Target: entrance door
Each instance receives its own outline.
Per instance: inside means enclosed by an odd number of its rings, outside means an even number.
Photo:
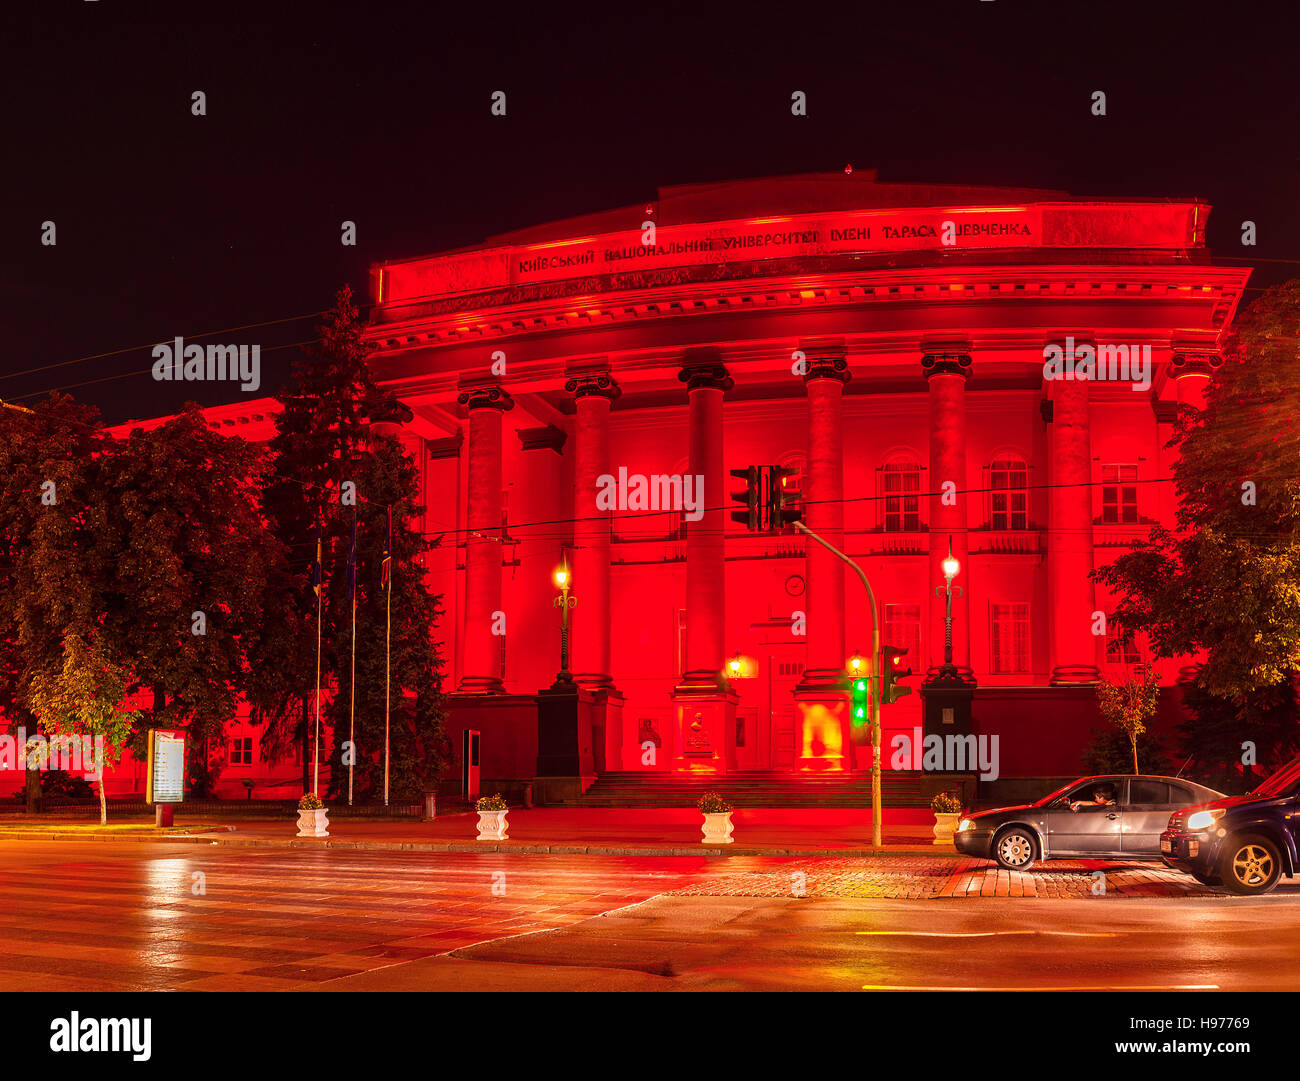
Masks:
[[[769,697],[771,744],[770,769],[793,769],[795,765],[796,749],[795,709],[793,691],[803,673],[805,663],[787,656],[783,658],[780,653],[773,651],[769,665]]]

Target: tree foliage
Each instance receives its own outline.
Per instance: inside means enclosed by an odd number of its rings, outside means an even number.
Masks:
[[[442,659],[434,636],[441,600],[426,587],[423,556],[436,542],[420,533],[419,471],[407,451],[375,421],[400,418],[404,407],[374,383],[350,290],[344,286],[320,328],[321,346],[294,366],[291,383],[282,391],[266,503],[281,541],[294,553],[295,599],[311,650],[294,654],[294,669],[285,681],[299,697],[299,709],[282,708],[268,729],[264,747],[299,741],[309,761],[314,714],[316,600],[308,574],[314,558],[317,523],[323,535],[322,665],[327,692],[323,706],[322,769],[329,793],[336,797],[347,792],[344,742],[354,735],[356,792],[374,800],[382,796],[388,599],[379,579],[391,507],[392,529],[390,796],[410,800],[436,778],[445,756],[441,686]],[[357,586],[355,719],[352,715],[352,605],[349,595],[348,560],[354,521],[357,534]]]
[[[1130,678],[1119,685],[1104,681],[1097,685],[1098,701],[1103,717],[1122,732],[1128,740],[1131,748],[1133,773],[1140,773],[1138,758],[1138,740],[1146,731],[1146,722],[1155,716],[1159,703],[1160,687],[1156,674],[1148,668],[1141,679]]]
[[[1179,454],[1173,471],[1178,503],[1174,529],[1155,528],[1147,540],[1095,575],[1120,597],[1113,618],[1123,628],[1146,631],[1157,656],[1168,658],[1204,653],[1196,681],[1202,690],[1244,707],[1255,694],[1290,680],[1300,661],[1300,431],[1295,415],[1300,396],[1300,365],[1296,354],[1300,335],[1300,280],[1268,289],[1239,319],[1224,347],[1224,364],[1209,381],[1204,412],[1181,408],[1170,444]]]

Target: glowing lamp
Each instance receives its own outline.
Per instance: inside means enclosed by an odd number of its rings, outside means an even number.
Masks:
[[[554,581],[557,587],[564,589],[568,587],[569,583],[569,573],[565,567],[560,567],[554,573]]]
[[[960,567],[960,562],[950,554],[942,562],[942,567],[945,577],[950,578],[954,577],[959,573]]]

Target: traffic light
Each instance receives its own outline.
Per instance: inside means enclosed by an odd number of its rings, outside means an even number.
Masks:
[[[734,521],[744,524],[749,532],[757,532],[760,527],[760,475],[758,467],[751,465],[743,469],[730,470],[731,475],[746,480],[746,490],[731,492],[731,499],[743,505],[746,509],[730,511],[730,518]]]
[[[770,529],[779,530],[802,519],[802,508],[798,505],[802,498],[802,494],[797,487],[797,482],[793,480],[798,474],[798,470],[777,465],[767,466],[768,476],[767,505],[768,509],[768,525]]]
[[[911,693],[912,688],[900,684],[896,681],[912,674],[911,668],[906,666],[905,659],[908,649],[886,645],[881,650],[881,670],[882,677],[881,704],[892,704],[902,697]]]
[[[870,677],[860,676],[851,679],[851,728],[855,733],[868,727],[872,720],[872,702]]]

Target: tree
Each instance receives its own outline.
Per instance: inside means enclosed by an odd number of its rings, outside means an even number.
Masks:
[[[1099,705],[1104,718],[1119,729],[1128,739],[1132,754],[1133,773],[1141,773],[1138,763],[1138,739],[1146,732],[1146,721],[1155,715],[1159,701],[1160,688],[1158,678],[1149,667],[1142,680],[1130,678],[1121,684],[1114,684],[1104,681],[1097,685]]]
[[[1126,733],[1117,728],[1097,728],[1083,754],[1082,765],[1085,772],[1092,774],[1117,774],[1128,773],[1132,765],[1133,747]],[[1137,744],[1138,757],[1148,773],[1165,775],[1177,772],[1163,741],[1149,730],[1138,737]]]
[[[95,536],[110,572],[103,628],[128,679],[128,693],[147,691],[153,699],[145,727],[185,728],[191,764],[199,795],[208,795],[215,774],[210,766],[212,741],[220,743],[248,688],[269,583],[286,559],[277,539],[266,531],[261,511],[262,456],[254,444],[210,430],[199,408],[191,403],[176,417],[153,430],[134,430],[125,441],[111,446],[102,467],[104,511]],[[144,753],[144,728],[132,749]]]
[[[107,515],[104,480],[110,441],[97,429],[95,411],[53,394],[29,414],[0,409],[0,627],[0,646],[6,659],[0,666],[0,696],[7,714],[37,721],[46,734],[99,736],[105,742],[105,757],[114,758],[129,732],[133,715],[125,704],[124,678],[103,622],[112,554],[101,544],[97,531]],[[107,818],[102,769],[98,781],[102,824]]]
[[[440,769],[443,752],[441,682],[442,661],[434,635],[440,601],[426,586],[421,558],[432,545],[413,525],[421,513],[418,470],[397,439],[381,433],[376,420],[409,420],[409,410],[375,384],[366,360],[367,348],[350,289],[344,286],[320,327],[320,346],[294,365],[291,383],[277,396],[281,406],[271,447],[273,467],[265,502],[281,542],[293,553],[292,612],[284,612],[283,626],[296,628],[300,644],[282,673],[283,687],[297,699],[297,711],[283,697],[272,712],[262,747],[283,747],[292,739],[303,747],[304,787],[307,791],[314,713],[316,599],[307,574],[314,558],[316,529],[321,529],[323,574],[322,669],[328,694],[321,713],[332,732],[328,765],[342,764],[352,698],[351,669],[352,630],[348,561],[354,520],[358,536],[355,767],[362,792],[382,793],[385,639],[388,599],[379,581],[390,507],[392,512],[391,792],[402,798],[418,798],[420,786]],[[327,783],[332,794],[346,791],[346,770],[329,768]]]
[[[265,586],[284,559],[261,522],[256,453],[247,443],[211,432],[196,406],[150,432],[134,431],[126,441],[114,441],[96,427],[94,413],[54,395],[31,414],[3,414],[0,468],[0,698],[7,716],[35,720],[47,734],[99,736],[108,761],[115,761],[124,742],[141,754],[144,727],[163,725],[188,728],[192,750],[206,770],[208,741],[232,718],[249,679],[251,648],[258,639]],[[152,692],[153,707],[143,719],[132,703],[142,691]],[[100,776],[101,821],[107,808]]]
[[[1300,331],[1300,280],[1267,290],[1239,319],[1224,344],[1224,364],[1208,381],[1205,410],[1180,409],[1169,445],[1178,451],[1173,473],[1178,505],[1174,527],[1153,529],[1149,538],[1094,574],[1119,597],[1112,619],[1120,628],[1146,632],[1157,657],[1204,656],[1195,681],[1200,691],[1232,705],[1243,718],[1274,697],[1300,666],[1300,473],[1300,425],[1295,424],[1295,404],[1300,398],[1300,366],[1295,362]]]
[[[1184,704],[1189,714],[1178,727],[1180,757],[1186,760],[1198,779],[1219,790],[1234,793],[1252,789],[1259,779],[1287,760],[1300,748],[1297,697],[1294,685],[1290,681],[1259,689],[1243,705],[1224,697],[1212,695],[1193,684],[1184,687]]]

